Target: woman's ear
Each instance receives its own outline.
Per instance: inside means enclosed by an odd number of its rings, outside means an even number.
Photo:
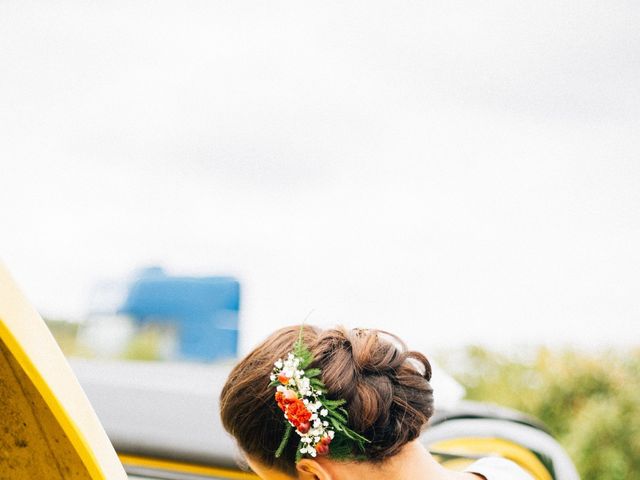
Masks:
[[[296,464],[296,468],[298,472],[298,476],[300,480],[332,480],[331,474],[321,465],[317,461],[307,458],[303,458]]]

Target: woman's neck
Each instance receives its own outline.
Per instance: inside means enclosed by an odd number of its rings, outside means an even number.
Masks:
[[[404,445],[399,453],[379,464],[363,463],[351,463],[333,462],[328,468],[331,472],[333,478],[345,480],[476,480],[481,477],[472,474],[456,472],[446,469],[440,465],[419,441],[415,440]]]

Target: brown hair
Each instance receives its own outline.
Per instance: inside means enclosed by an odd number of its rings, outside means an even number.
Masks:
[[[364,455],[370,461],[381,461],[397,453],[403,445],[417,437],[433,413],[433,393],[430,385],[431,367],[426,357],[419,352],[409,351],[399,338],[384,331],[359,329],[348,330],[341,327],[324,331],[316,327],[304,326],[303,339],[305,346],[312,352],[314,360],[311,367],[323,370],[321,377],[328,391],[328,398],[346,400],[349,427],[369,439]],[[276,458],[274,454],[284,433],[285,420],[274,399],[275,388],[269,386],[269,377],[275,361],[286,356],[291,351],[300,331],[300,326],[292,326],[277,330],[235,366],[221,392],[221,417],[225,429],[236,438],[241,449],[250,457],[264,465],[295,476],[295,455],[299,437],[292,435],[281,457]]]

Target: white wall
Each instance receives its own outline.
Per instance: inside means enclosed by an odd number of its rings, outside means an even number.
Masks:
[[[100,278],[124,276],[137,266],[157,261],[176,273],[232,273],[244,280],[244,349],[280,324],[299,322],[313,309],[312,322],[386,327],[408,338],[412,346],[438,347],[466,343],[568,343],[581,345],[638,344],[640,245],[640,62],[640,6],[634,2],[380,2],[262,2],[248,1],[1,2],[0,7],[0,222],[0,254],[40,310],[47,315],[82,316],[91,283]]]

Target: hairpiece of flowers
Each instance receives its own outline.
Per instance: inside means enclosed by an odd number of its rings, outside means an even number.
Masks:
[[[307,367],[313,362],[312,354],[302,343],[302,328],[299,337],[294,345],[293,350],[286,358],[276,361],[270,377],[270,386],[276,386],[275,399],[287,422],[285,432],[278,448],[275,453],[276,458],[281,455],[289,440],[292,430],[296,432],[300,437],[296,455],[296,463],[305,455],[313,457],[331,454],[332,459],[349,457],[353,451],[354,444],[362,451],[369,440],[347,427],[348,413],[343,407],[346,401],[329,399],[325,396],[326,388],[320,379],[321,369]]]

